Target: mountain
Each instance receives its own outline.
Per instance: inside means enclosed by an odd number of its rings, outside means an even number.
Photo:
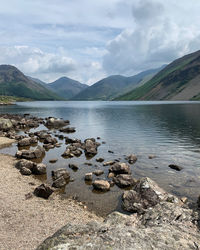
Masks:
[[[35,82],[27,77],[20,71],[15,67],[10,65],[0,65],[0,95],[11,96],[28,98],[38,100],[57,100],[61,99],[61,98],[51,91],[47,89],[40,84]]]
[[[79,93],[83,90],[89,87],[87,86],[89,85],[83,84],[75,80],[71,79],[67,77],[62,77],[57,80],[51,83],[47,84],[48,88],[52,90],[60,96],[66,99],[69,99],[73,97]]]
[[[111,100],[119,95],[127,92],[140,85],[145,83],[145,81],[149,80],[152,76],[160,70],[161,69],[154,69],[146,71],[145,71],[133,76],[129,77],[122,76],[120,75],[116,75],[110,76],[99,81],[94,84],[81,92],[71,99],[75,100]]]
[[[119,100],[200,100],[200,49],[199,51],[189,54],[178,59],[174,61],[158,73],[150,80],[143,85],[117,98]]]
[[[45,87],[47,87],[47,83],[40,80],[40,79],[28,76],[26,76],[27,78],[35,82],[40,84],[41,85]]]

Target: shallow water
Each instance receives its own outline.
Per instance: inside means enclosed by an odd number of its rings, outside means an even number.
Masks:
[[[4,106],[0,107],[0,113],[19,113],[17,114],[29,113],[34,116],[43,117],[52,116],[71,120],[71,126],[75,126],[77,132],[67,136],[75,138],[85,139],[89,137],[101,137],[100,142],[105,141],[98,149],[98,155],[88,161],[83,154],[80,158],[64,159],[60,156],[64,151],[66,146],[63,141],[62,147],[49,150],[42,161],[48,164],[48,178],[50,178],[50,171],[55,168],[66,167],[70,172],[75,181],[68,184],[65,190],[66,196],[78,196],[80,201],[85,201],[89,207],[101,214],[106,214],[114,210],[120,210],[120,196],[123,191],[114,185],[109,192],[100,194],[93,192],[91,185],[87,185],[84,180],[84,174],[98,168],[102,169],[106,172],[101,178],[107,178],[108,167],[103,167],[101,163],[97,163],[95,159],[102,156],[106,160],[111,160],[120,158],[124,162],[124,156],[133,153],[138,156],[138,161],[132,166],[132,172],[134,177],[148,176],[158,182],[160,186],[171,192],[180,196],[186,196],[194,201],[200,193],[199,189],[200,183],[200,102],[105,102],[97,101],[95,102],[32,102],[18,103],[14,106]],[[184,169],[180,172],[171,169],[167,166],[173,163],[182,166]],[[79,166],[79,171],[75,172],[68,168],[68,163],[77,163]],[[13,146],[9,148],[0,151],[6,153],[15,154],[17,147]],[[60,158],[56,164],[51,164],[47,161],[52,158]],[[155,159],[149,159],[148,155],[156,155]],[[84,165],[85,162],[92,162],[93,166]],[[113,151],[113,154],[107,152],[109,150]],[[45,129],[42,125],[39,129]]]

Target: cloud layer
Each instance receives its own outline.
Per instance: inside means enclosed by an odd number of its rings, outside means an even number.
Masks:
[[[131,75],[147,69],[158,67],[175,59],[183,55],[199,49],[200,45],[199,13],[200,3],[195,0],[183,0],[177,3],[171,0],[162,1],[160,0],[112,0],[108,1],[76,0],[70,1],[60,0],[56,1],[50,0],[48,2],[40,0],[31,1],[19,0],[9,0],[1,4],[0,15],[0,32],[1,36],[0,45],[0,64],[11,64],[16,66],[26,74],[40,78],[45,81],[50,82],[61,76],[68,76],[86,83],[91,84],[105,76],[112,74],[118,74]]]

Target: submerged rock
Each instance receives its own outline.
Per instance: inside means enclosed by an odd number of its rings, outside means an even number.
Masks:
[[[86,173],[85,176],[85,181],[92,181],[92,179],[93,173]]]
[[[46,165],[42,163],[38,163],[40,164],[36,164],[32,169],[32,173],[36,175],[41,175],[46,174]]]
[[[137,160],[137,156],[133,154],[132,154],[128,156],[127,155],[126,160],[128,160],[129,164],[134,164]]]
[[[170,163],[169,168],[173,169],[177,171],[180,171],[184,168],[182,167],[174,164],[171,164]]]
[[[60,169],[59,169],[52,171],[52,176],[53,182],[52,186],[58,188],[60,188],[66,185],[70,178],[70,174],[69,173],[66,169],[62,168]]]
[[[18,158],[30,159],[41,158],[45,153],[45,151],[43,147],[39,146],[37,146],[37,148],[33,150],[25,150],[17,151],[16,156]]]
[[[103,170],[96,170],[92,172],[94,173],[93,174],[97,176],[99,176],[105,173],[104,172]]]

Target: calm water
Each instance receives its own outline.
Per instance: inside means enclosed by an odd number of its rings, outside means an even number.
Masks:
[[[84,154],[80,158],[64,159],[60,156],[64,151],[66,146],[63,140],[63,147],[49,150],[43,160],[48,166],[48,179],[50,179],[50,172],[53,168],[66,167],[70,172],[75,181],[68,184],[65,191],[67,197],[77,195],[81,201],[85,201],[89,207],[104,214],[114,210],[120,210],[120,197],[122,190],[115,186],[109,192],[102,194],[93,192],[92,187],[84,182],[84,174],[98,169],[104,169],[105,173],[101,178],[107,178],[108,167],[104,167],[94,160],[98,157],[102,157],[106,160],[111,160],[120,158],[124,162],[124,156],[133,153],[138,156],[138,161],[132,167],[132,172],[135,177],[147,176],[157,181],[163,188],[180,196],[186,196],[195,201],[200,193],[199,189],[200,185],[200,102],[99,102],[33,102],[19,103],[15,106],[0,107],[0,113],[19,113],[17,114],[29,113],[35,116],[42,117],[54,116],[60,118],[69,119],[72,126],[76,127],[77,132],[68,137],[84,139],[90,137],[101,137],[100,142],[105,141],[98,149],[98,155],[89,161],[86,160]],[[173,163],[185,167],[181,172],[177,172],[168,168],[168,165]],[[79,171],[75,172],[68,168],[68,163],[77,163],[79,166]],[[17,148],[15,145],[10,148],[1,150],[1,152],[15,154]],[[49,158],[60,158],[56,164],[48,164]],[[155,159],[148,159],[148,155],[156,155]],[[91,162],[93,166],[84,165],[85,162]],[[113,150],[113,154],[108,153],[108,150]],[[41,126],[42,129],[46,128]]]

